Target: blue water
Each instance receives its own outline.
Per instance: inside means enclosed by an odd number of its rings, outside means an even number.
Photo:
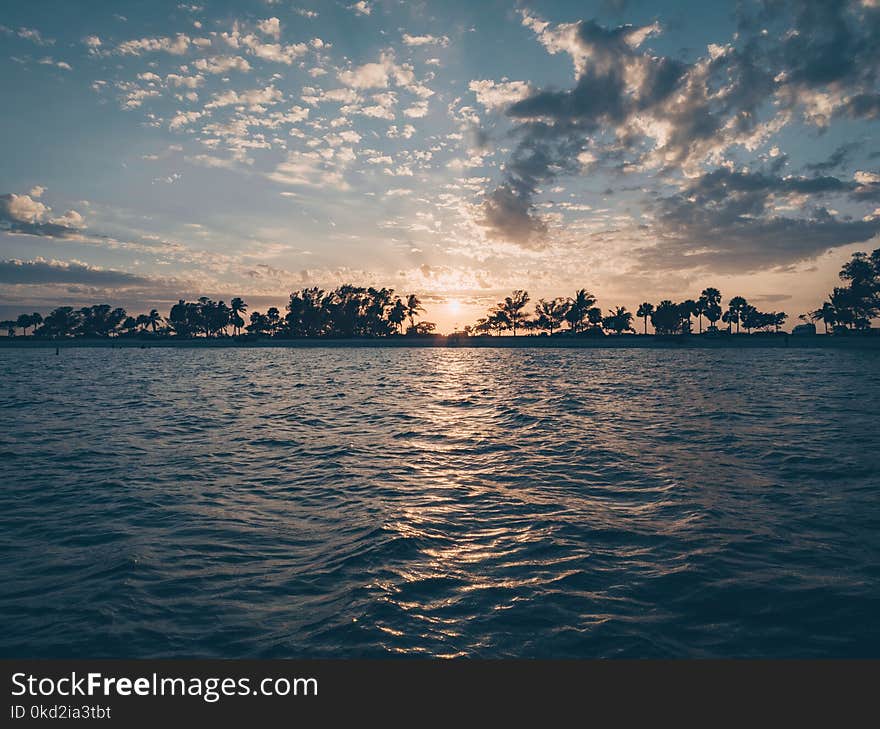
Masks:
[[[0,655],[7,657],[364,657],[404,655],[498,657],[880,656],[880,356],[877,352],[757,350],[161,349],[0,350]]]

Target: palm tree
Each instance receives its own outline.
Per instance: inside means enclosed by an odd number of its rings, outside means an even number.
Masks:
[[[644,334],[647,335],[647,330],[648,318],[654,313],[654,307],[652,303],[644,302],[638,306],[637,316],[644,319]]]
[[[720,305],[722,296],[720,291],[716,288],[712,287],[707,287],[701,292],[701,296],[709,305],[713,304]]]
[[[751,329],[760,325],[760,314],[756,308],[747,303],[740,308],[739,316],[741,321],[748,334],[751,334]]]
[[[28,314],[21,314],[17,319],[15,323],[18,327],[22,329],[22,334],[26,336],[27,332],[27,328],[33,326],[34,324],[32,316]]]
[[[524,317],[523,310],[530,299],[528,293],[524,290],[514,290],[511,296],[505,297],[504,301],[499,305],[499,310],[504,312],[508,325],[512,330],[513,336],[516,336],[517,328],[522,324]]]
[[[730,299],[728,306],[729,321],[730,321],[736,324],[736,333],[739,334],[740,330],[740,323],[743,318],[742,314],[744,310],[748,305],[747,301],[744,297],[736,296]]]
[[[702,334],[702,318],[705,313],[706,315],[709,305],[708,301],[703,295],[694,302],[693,312],[697,315],[698,319],[699,334]]]
[[[152,331],[155,335],[162,320],[162,318],[157,309],[151,309],[147,317],[147,325]]]
[[[246,303],[239,297],[234,297],[230,303],[230,318],[233,329],[234,335],[239,335],[241,328],[245,323],[242,315],[247,311],[248,307]]]
[[[829,327],[833,328],[837,321],[837,313],[834,306],[829,302],[827,301],[823,303],[821,308],[814,311],[809,314],[809,318],[813,321],[822,321],[824,325],[825,334],[829,334]]]
[[[576,292],[574,299],[570,301],[565,317],[569,324],[572,331],[576,333],[582,329],[584,321],[588,316],[589,310],[593,307],[596,302],[596,298],[584,289],[581,289]]]
[[[722,296],[719,289],[712,287],[707,287],[701,293],[701,298],[707,302],[703,313],[710,322],[709,330],[717,331],[716,323],[722,315],[721,302]]]
[[[633,315],[624,307],[616,307],[616,309],[610,311],[608,316],[604,317],[602,322],[603,326],[616,332],[616,334],[621,335],[623,331],[633,331],[632,324]]]
[[[674,334],[682,330],[683,314],[681,306],[674,303],[670,300],[664,300],[659,303],[651,316],[651,321],[656,333],[661,335],[666,334]]]
[[[682,323],[682,333],[691,333],[691,316],[696,313],[696,302],[691,299],[687,299],[679,304],[679,308],[681,313]]]
[[[268,324],[270,334],[275,335],[278,331],[281,321],[280,312],[277,307],[270,307],[267,311],[266,317]]]
[[[780,328],[784,323],[787,318],[787,314],[784,312],[774,312],[771,314],[772,318],[772,322],[776,332],[778,333]]]
[[[569,306],[569,301],[561,296],[548,301],[544,299],[540,299],[536,305],[535,311],[536,317],[536,326],[541,329],[547,329],[552,337],[554,329],[558,329],[561,325]]]
[[[406,308],[406,314],[410,322],[410,329],[414,332],[416,331],[415,318],[418,314],[424,311],[424,310],[418,297],[414,294],[408,294],[405,306]]]
[[[397,332],[399,333],[403,322],[405,320],[407,313],[407,309],[399,297],[396,297],[393,305],[387,315],[389,321]]]
[[[737,313],[729,310],[724,312],[721,316],[721,320],[727,325],[727,330],[729,335],[731,332],[732,324],[737,322],[737,326],[739,321]]]

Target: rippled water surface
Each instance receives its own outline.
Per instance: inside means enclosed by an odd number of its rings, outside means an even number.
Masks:
[[[880,357],[876,352],[755,350],[153,349],[0,350],[0,656],[266,657],[426,655],[491,657],[880,656]]]

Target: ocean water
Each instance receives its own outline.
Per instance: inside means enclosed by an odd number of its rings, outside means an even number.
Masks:
[[[880,657],[880,355],[875,352],[798,350],[154,349],[0,350],[0,657],[353,657],[408,656],[531,657]]]

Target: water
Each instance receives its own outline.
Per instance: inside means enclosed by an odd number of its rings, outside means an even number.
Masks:
[[[0,350],[0,655],[7,657],[369,657],[382,656],[567,657],[880,656],[880,428],[880,358],[876,352],[753,350],[601,350],[70,349],[55,357],[53,350]]]

